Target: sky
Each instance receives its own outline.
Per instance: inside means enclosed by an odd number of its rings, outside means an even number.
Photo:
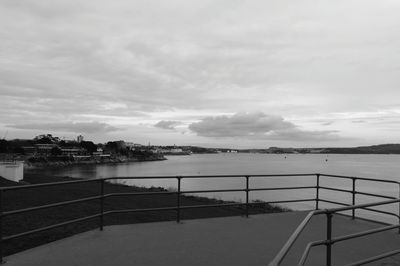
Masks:
[[[67,0],[1,0],[0,6],[0,138],[32,138],[37,135],[49,133],[62,138],[71,139],[81,134],[88,140],[99,142],[122,140],[143,144],[166,145],[196,145],[208,147],[265,148],[272,146],[287,147],[342,147],[389,143],[399,143],[400,117],[400,0],[281,0],[277,1],[267,0],[242,1],[234,0],[170,0],[166,1],[144,0],[85,1]]]

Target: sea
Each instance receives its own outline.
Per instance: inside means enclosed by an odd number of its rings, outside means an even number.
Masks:
[[[246,187],[245,175],[306,174],[310,176],[300,177],[293,176],[289,177],[250,177],[249,188],[264,188],[298,186],[316,186],[316,180],[315,173],[373,178],[400,181],[400,155],[385,155],[367,154],[363,155],[347,154],[270,154],[244,153],[220,153],[218,154],[194,154],[187,156],[167,156],[167,160],[158,161],[135,162],[116,164],[82,165],[70,166],[62,168],[36,169],[26,170],[42,173],[49,176],[67,176],[77,178],[90,179],[111,177],[173,176],[198,175],[227,175],[229,177],[208,179],[198,178],[182,179],[181,190],[241,189]],[[250,191],[250,200],[272,201],[310,199],[316,197],[316,188],[310,189],[262,191]],[[356,190],[363,192],[379,194],[395,197],[399,197],[399,185],[365,181],[356,181]],[[171,190],[177,190],[177,178],[163,179],[116,180],[120,183],[130,185],[148,187],[161,187]],[[195,195],[231,201],[245,202],[246,197],[245,192],[220,192],[218,193],[203,193]],[[352,186],[352,180],[321,176],[319,185],[351,190]],[[320,198],[350,204],[352,200],[351,194],[337,191],[329,191],[320,189]],[[356,216],[392,223],[399,222],[396,217],[363,210],[356,210]],[[278,205],[295,210],[310,210],[315,208],[315,202],[302,202]],[[356,204],[387,200],[386,199],[368,196],[356,195]],[[399,204],[394,204],[376,207],[374,208],[399,214]],[[340,207],[340,205],[320,202],[319,208],[325,208]],[[241,175],[244,177],[233,177],[229,175]]]

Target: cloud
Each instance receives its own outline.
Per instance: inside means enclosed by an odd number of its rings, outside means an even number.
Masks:
[[[236,137],[252,139],[289,140],[299,141],[310,140],[326,140],[339,139],[335,131],[309,131],[300,129],[299,127],[280,116],[274,115],[268,115],[261,112],[256,113],[238,113],[231,116],[222,116],[206,117],[199,122],[191,123],[188,128],[200,136],[220,138],[232,137]]]
[[[165,129],[171,130],[175,129],[176,126],[181,124],[181,122],[179,121],[173,121],[167,120],[169,121],[163,120],[161,121],[160,121],[153,126],[155,127]]]
[[[63,132],[86,133],[90,134],[97,133],[106,133],[121,130],[120,128],[114,127],[106,123],[94,122],[64,122],[62,123],[44,123],[26,124],[22,124],[8,125],[8,127],[19,129],[36,130],[47,130]]]
[[[201,122],[193,123],[188,128],[200,135],[200,136],[213,137],[238,137],[258,135],[273,131],[274,130],[280,130],[294,127],[290,122],[284,121],[282,117],[276,116],[266,115],[262,113],[238,113],[232,116],[222,116],[206,117]]]
[[[323,122],[321,125],[325,126],[329,126],[333,124],[335,122],[333,121],[325,121],[327,122]]]

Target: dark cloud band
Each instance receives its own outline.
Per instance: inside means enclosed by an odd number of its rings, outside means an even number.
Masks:
[[[182,124],[180,121],[169,121],[163,120],[161,121],[160,121],[154,125],[155,127],[159,128],[172,130],[175,129],[176,126]]]
[[[230,116],[222,116],[206,117],[199,122],[193,123],[188,128],[197,134],[197,135],[207,137],[225,138],[226,137],[239,137],[253,139],[293,140],[330,140],[339,138],[335,131],[308,131],[302,130],[297,126],[289,121],[285,121],[283,117],[272,115],[268,115],[260,112],[258,113],[240,113]]]
[[[44,123],[26,124],[22,124],[8,125],[8,127],[19,129],[34,130],[47,130],[63,132],[86,133],[90,134],[97,133],[104,133],[116,131],[121,130],[121,129],[110,125],[106,123],[96,122],[65,122],[61,123]]]

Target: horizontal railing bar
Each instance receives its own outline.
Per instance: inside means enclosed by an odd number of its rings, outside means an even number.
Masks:
[[[344,192],[348,193],[352,193],[352,190],[348,190],[344,189],[334,188],[323,186],[319,186],[320,189],[322,189],[334,191]]]
[[[195,190],[183,191],[179,192],[182,194],[195,193],[200,193],[217,192],[242,192],[247,190],[245,189],[221,189],[219,190]]]
[[[179,192],[182,194],[195,193],[206,193],[211,192],[209,193],[220,192],[242,192],[246,191],[246,189],[223,189],[219,190],[197,190],[187,191],[183,191]],[[303,186],[301,187],[294,187],[268,188],[251,188],[247,190],[249,191],[258,191],[277,190],[287,190],[300,189],[304,189],[317,188],[314,186]],[[176,193],[178,192],[173,192]]]
[[[101,214],[97,214],[93,215],[80,218],[56,224],[49,226],[44,227],[37,229],[32,230],[21,233],[8,236],[2,238],[2,241],[5,241],[20,237],[32,234],[37,233],[48,230],[63,226],[71,224],[88,220],[96,218],[101,216]]]
[[[242,177],[242,178],[247,176],[250,177],[288,177],[311,176],[315,176],[316,174],[317,173],[312,173],[310,174],[257,174],[251,175],[247,174],[235,175],[193,175],[171,176],[144,176],[122,177],[112,177],[104,178],[105,180],[132,179],[173,179],[180,178],[185,179],[206,178],[231,178],[229,177],[235,178]]]
[[[238,206],[244,206],[247,204],[245,203],[227,203],[223,204],[219,204],[201,205],[185,206],[181,206],[180,209],[192,209],[199,208],[216,207],[221,207]]]
[[[399,217],[400,216],[393,213],[379,210],[378,210],[366,207],[358,207],[354,209],[362,209],[374,212],[390,215],[397,217]],[[319,199],[320,201],[329,203],[341,205],[350,207],[354,205],[342,203],[334,201],[327,200],[323,199]],[[328,211],[332,210],[333,209],[328,209]],[[353,206],[357,206],[359,205],[355,205]],[[349,210],[351,210],[350,208]],[[344,209],[343,211],[345,211]]]
[[[390,200],[378,202],[362,204],[349,206],[346,207],[334,208],[323,211],[326,213],[333,213],[338,212],[355,209],[359,209],[361,208],[377,206],[391,204],[400,202],[400,199],[396,199],[394,200]]]
[[[282,187],[266,188],[250,188],[249,191],[260,191],[277,190],[287,190],[304,189],[314,189],[317,187],[315,186],[301,186],[297,187]]]
[[[133,196],[150,195],[167,195],[176,194],[179,192],[167,191],[157,191],[153,192],[130,192],[116,193],[112,193],[106,194],[105,193],[104,198],[118,196]]]
[[[316,176],[318,174],[316,173],[306,173],[304,174],[271,174],[265,175],[261,174],[251,175],[245,175],[243,176],[256,177],[289,177],[293,176],[298,177],[312,176]]]
[[[362,192],[356,192],[358,191],[354,192],[357,194],[369,196],[379,197],[389,199],[397,199],[396,197],[386,196],[377,194]],[[352,193],[352,191],[350,190],[346,190],[342,189],[332,188],[320,186],[321,189],[323,189],[335,191],[347,192]],[[347,206],[351,206],[349,203],[348,205],[344,205]],[[320,201],[325,201],[321,199],[320,199]],[[333,203],[332,201],[331,203]]]
[[[349,176],[338,175],[324,174],[320,174],[320,176],[330,177],[341,178],[350,179],[354,179],[366,181],[381,182],[387,183],[391,183],[400,184],[400,182],[392,180],[379,179],[373,178],[367,178],[359,177],[353,176],[355,177]]]
[[[133,177],[126,176],[123,176],[119,177],[108,177],[103,179],[108,180],[132,180],[149,179],[168,179],[187,178],[184,176],[131,176]],[[211,175],[210,178],[212,177]]]
[[[268,204],[285,203],[300,202],[304,202],[315,201],[315,198],[311,198],[313,199],[305,199],[291,200],[287,200],[275,201],[259,202],[261,203],[256,202],[248,203],[251,204],[260,204],[264,203]]]
[[[399,214],[398,216],[397,214],[385,211],[373,209],[372,208],[362,207],[364,208],[359,208],[361,209],[373,212],[375,212],[384,214],[394,216],[398,218],[399,218]]]
[[[357,192],[356,190],[356,194],[364,195],[368,196],[379,197],[389,199],[397,199],[396,197],[381,195],[372,193],[362,192]]]
[[[355,191],[356,195],[357,194],[369,196],[379,197],[389,199],[398,199],[395,197],[387,196],[371,193],[361,192]],[[324,186],[320,186],[321,189],[331,190],[334,191],[338,191],[352,193],[352,191],[350,190],[341,189],[325,187]],[[348,206],[352,206],[350,205],[345,205]],[[321,201],[323,201],[322,199]],[[332,201],[331,203],[333,203]]]
[[[3,218],[5,216],[11,215],[28,212],[33,211],[50,208],[55,207],[64,206],[72,204],[84,202],[99,199],[101,199],[102,196],[92,196],[94,197],[90,197],[74,200],[66,201],[50,204],[39,206],[22,209],[15,210],[3,212],[2,214]]]
[[[158,211],[162,211],[175,210],[178,208],[174,207],[160,207],[158,208],[152,208],[134,209],[129,209],[113,210],[104,212],[103,214],[106,215],[117,213],[124,213],[137,212],[141,212]]]
[[[353,206],[350,204],[348,204],[334,201],[322,199],[319,199],[319,201],[329,203],[336,204],[344,206]]]
[[[377,233],[395,229],[400,227],[400,225],[390,225],[392,226],[387,226],[369,230],[364,231],[356,233],[338,237],[332,239],[331,242],[332,244],[343,241],[360,237]]]
[[[397,250],[396,250],[388,252],[366,259],[351,263],[352,264],[348,264],[345,266],[355,266],[364,265],[368,263],[380,260],[384,258],[390,257],[392,256],[400,253],[400,249],[399,249]]]

